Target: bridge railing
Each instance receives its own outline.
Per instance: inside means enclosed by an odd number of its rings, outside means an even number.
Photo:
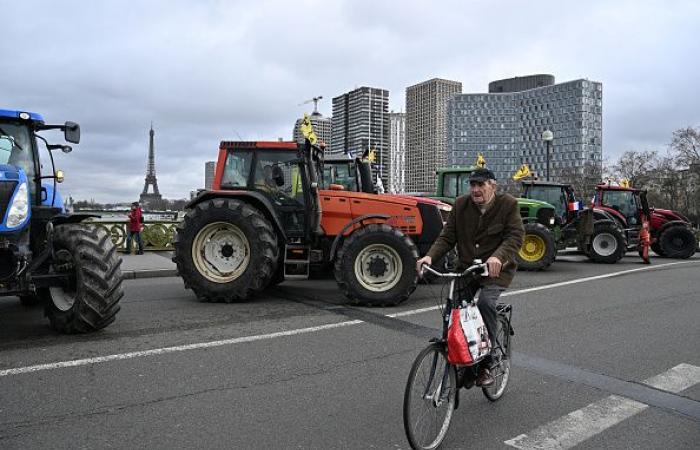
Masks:
[[[172,220],[170,221],[161,221],[145,223],[141,236],[144,246],[144,250],[157,251],[164,251],[173,250],[173,238],[177,225],[181,222]],[[124,221],[112,221],[101,219],[97,220],[89,220],[92,224],[107,231],[111,236],[112,241],[118,250],[126,250],[126,243],[128,222]],[[137,247],[134,241],[132,248]]]

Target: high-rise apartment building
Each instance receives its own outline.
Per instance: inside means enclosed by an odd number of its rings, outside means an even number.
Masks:
[[[361,87],[332,99],[333,107],[331,149],[329,153],[335,156],[340,156],[346,154],[360,154],[367,149],[374,150],[376,159],[373,165],[376,176],[380,178],[385,189],[389,186],[389,147],[390,123],[388,110],[389,100],[389,92],[383,89],[368,87]]]
[[[216,161],[206,161],[205,164],[205,190],[212,190],[213,181],[215,176],[215,171]]]
[[[389,177],[388,192],[393,193],[402,193],[406,191],[405,180],[405,113],[396,112],[389,112],[390,122],[390,148]]]
[[[447,161],[446,155],[447,127],[447,100],[462,92],[462,86],[460,82],[435,78],[406,88],[406,166],[405,170],[406,190],[410,192],[435,192],[436,169],[445,165]]]
[[[315,110],[309,117],[311,123],[319,141],[326,144],[326,151],[327,153],[331,151],[331,140],[332,136],[331,132],[332,124],[331,118],[325,117],[317,111]],[[301,131],[301,124],[304,118],[300,118],[295,123],[293,131],[293,139],[294,141],[303,143],[305,139]]]
[[[529,167],[542,178],[546,177],[547,147],[541,133],[548,129],[554,136],[549,157],[550,179],[557,180],[564,173],[574,170],[582,172],[587,164],[602,166],[602,83],[583,79],[556,84],[552,75],[535,75],[491,82],[489,86],[490,93],[457,95],[448,102],[448,165],[470,165],[474,163],[479,153],[483,154],[489,167],[500,181],[509,179],[522,163],[528,163]]]

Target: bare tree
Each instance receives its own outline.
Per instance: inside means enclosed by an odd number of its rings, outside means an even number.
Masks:
[[[603,166],[602,161],[587,161],[582,167],[574,168],[567,168],[563,169],[559,177],[558,181],[571,184],[579,197],[585,200],[590,199],[594,194],[596,185],[602,182],[603,172]]]
[[[656,151],[633,151],[625,151],[615,164],[611,167],[613,175],[619,181],[625,178],[630,182],[633,187],[641,187],[649,182],[654,170],[658,163],[658,155]]]
[[[696,129],[692,127],[688,127],[683,129],[679,129],[673,132],[673,136],[671,144],[671,149],[677,156],[677,160],[678,164],[684,167],[700,169],[700,129]]]

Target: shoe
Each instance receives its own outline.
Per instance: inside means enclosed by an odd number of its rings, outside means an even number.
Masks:
[[[495,383],[495,379],[490,373],[490,371],[486,368],[481,368],[475,382],[476,386],[483,387],[487,387],[491,386]]]
[[[139,255],[143,255],[145,253],[142,251],[140,251],[135,254]]]

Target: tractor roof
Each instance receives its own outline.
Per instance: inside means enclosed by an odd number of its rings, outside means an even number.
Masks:
[[[567,183],[559,183],[550,181],[534,180],[528,180],[520,182],[524,185],[541,186],[542,186],[563,187],[571,187],[571,184]]]
[[[10,110],[0,109],[0,118],[4,118],[21,119],[44,123],[44,120],[43,116],[37,113],[29,112],[14,110]]]
[[[256,148],[297,150],[299,147],[299,143],[292,141],[221,141],[219,149],[254,149]]]
[[[477,169],[479,167],[471,165],[473,166],[463,166],[449,167],[441,168],[437,169],[436,173],[470,173]]]
[[[616,185],[614,185],[606,183],[601,183],[596,186],[597,189],[606,190],[628,191],[635,192],[639,191],[641,190],[637,189],[629,187],[624,187]]]

